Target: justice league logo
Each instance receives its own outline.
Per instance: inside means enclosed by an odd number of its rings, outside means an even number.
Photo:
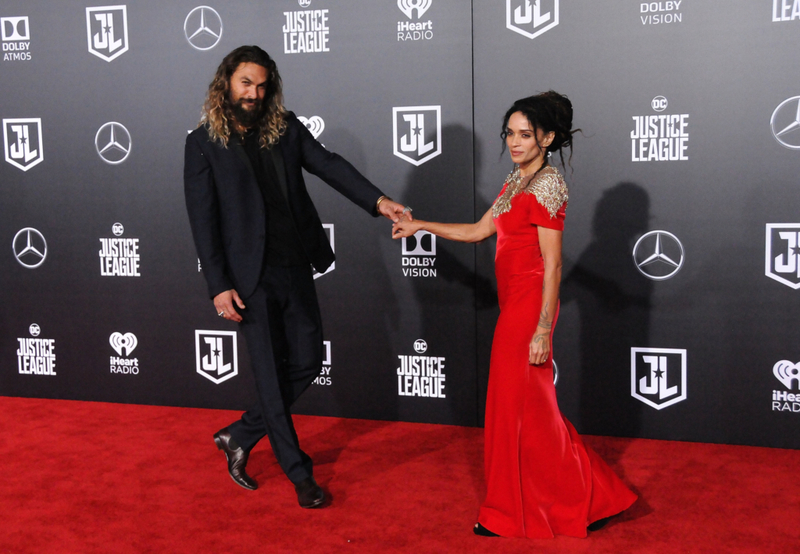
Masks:
[[[683,349],[634,348],[631,351],[631,395],[638,400],[658,410],[662,409],[687,399],[687,351]]]
[[[416,166],[420,165],[439,155],[442,151],[441,138],[441,106],[414,106],[410,107],[393,107],[394,155]]]
[[[800,289],[800,224],[766,224],[765,275],[795,290]]]
[[[42,162],[44,158],[43,154],[42,131],[41,118],[3,119],[5,161],[23,171],[27,171]]]
[[[235,331],[195,330],[196,346],[196,372],[213,382],[219,384],[238,375],[238,362],[237,335]]]
[[[128,51],[128,41],[127,10],[125,5],[116,5],[118,6],[86,7],[86,16],[88,51],[92,54],[108,62],[112,61],[124,53]]]
[[[537,37],[558,25],[559,21],[559,0],[506,0],[506,28],[533,40]]]
[[[772,0],[772,22],[782,22],[796,20],[800,20],[800,0]]]

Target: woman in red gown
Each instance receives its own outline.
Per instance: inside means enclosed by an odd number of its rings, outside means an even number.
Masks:
[[[557,318],[561,265],[561,247],[568,190],[560,171],[547,163],[551,153],[559,152],[563,166],[562,148],[572,145],[572,105],[566,97],[551,91],[516,101],[504,116],[503,133],[514,166],[493,206],[476,224],[445,224],[418,220],[397,222],[393,228],[393,238],[407,237],[422,229],[452,241],[477,242],[498,233],[495,264],[500,312],[492,347],[485,422],[485,469],[487,492],[474,529],[476,534],[488,536],[551,538],[555,535],[586,537],[588,526],[626,510],[637,498],[598,455],[587,446],[558,408],[553,380],[552,335]]]

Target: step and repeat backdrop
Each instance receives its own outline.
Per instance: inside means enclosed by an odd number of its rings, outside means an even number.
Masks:
[[[800,0],[574,2],[566,0],[262,0],[206,4],[141,0],[111,6],[78,1],[6,0],[1,7],[0,101],[4,154],[0,169],[0,281],[5,292],[0,319],[0,395],[239,409],[255,400],[246,349],[235,325],[219,319],[208,297],[185,213],[182,176],[184,137],[197,125],[206,89],[222,57],[241,44],[259,44],[275,58],[284,80],[286,104],[327,148],[344,156],[387,194],[411,206],[418,218],[458,222],[475,221],[490,207],[511,167],[500,138],[502,115],[515,99],[553,88],[571,97],[575,110],[575,149],[564,170],[571,192],[565,233],[562,301],[554,348],[559,405],[580,431],[585,433],[800,448],[800,349],[795,314],[800,298],[800,81],[793,55],[800,43]],[[477,245],[450,243],[425,233],[400,241],[390,240],[390,222],[372,218],[311,175],[306,179],[338,259],[317,281],[325,331],[325,360],[317,379],[295,408],[309,414],[480,426],[497,307],[493,270],[494,240]]]

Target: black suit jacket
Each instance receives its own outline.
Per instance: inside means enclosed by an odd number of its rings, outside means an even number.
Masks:
[[[244,299],[255,290],[261,274],[266,238],[266,217],[264,200],[251,164],[244,149],[235,138],[230,139],[227,149],[209,139],[207,127],[202,126],[187,136],[185,150],[184,183],[186,204],[195,244],[211,298],[228,289],[235,289]],[[287,113],[287,129],[277,145],[260,151],[262,156],[271,156],[277,172],[280,186],[287,200],[301,243],[308,258],[317,271],[324,272],[334,260],[334,254],[304,182],[302,168],[315,175],[374,216],[378,215],[376,204],[382,193],[341,156],[326,150],[292,112]]]

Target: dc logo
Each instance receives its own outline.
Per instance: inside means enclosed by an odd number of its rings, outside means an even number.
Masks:
[[[414,343],[414,348],[415,352],[421,354],[427,351],[427,342],[421,339],[417,339]]]
[[[416,107],[397,107],[393,109],[394,155],[416,166],[420,165],[441,154],[441,106],[420,106]]]
[[[35,337],[39,336],[40,332],[40,327],[38,324],[34,323],[29,326],[29,331],[32,336]]]
[[[27,268],[36,268],[43,264],[46,258],[47,252],[47,244],[42,234],[37,230],[33,228],[24,228],[17,232],[12,242],[12,246],[15,257],[20,264]]]
[[[300,6],[305,8],[310,6],[311,2],[311,0],[298,0],[298,2]]]
[[[398,8],[410,19],[412,19],[414,10],[417,10],[417,19],[421,18],[424,14],[432,5],[432,0],[397,0]]]
[[[506,0],[506,28],[528,38],[533,39],[558,25],[559,21],[559,0],[533,0],[533,4],[530,0]]]
[[[42,128],[40,118],[30,118],[26,119],[3,119],[5,161],[23,171],[27,171],[43,161]]]
[[[765,275],[779,282],[796,290],[800,288],[800,224],[766,224],[766,244]]]
[[[137,347],[138,343],[137,337],[131,332],[123,334],[118,332],[113,332],[109,338],[109,343],[119,356],[130,356],[134,349]]]
[[[421,230],[410,237],[404,237],[402,240],[402,254],[407,255],[420,256],[418,255],[432,256],[436,256],[436,236],[429,232]]]
[[[88,52],[108,62],[112,61],[124,53],[128,51],[128,39],[127,12],[125,4],[120,6],[86,7],[86,14]]]
[[[328,236],[331,248],[335,253],[334,228],[334,224],[323,224],[323,228]],[[327,269],[324,273],[315,272],[312,278],[316,279],[331,272],[335,269],[335,260]]]
[[[2,41],[25,41],[30,40],[29,25],[29,20],[27,16],[22,17],[4,17],[0,18],[0,24],[2,27]]]
[[[217,11],[208,6],[198,6],[191,10],[187,16],[184,23],[184,31],[185,37],[191,46],[196,49],[203,51],[212,49],[218,44],[222,37],[223,27],[221,17]]]
[[[223,331],[195,330],[196,346],[196,372],[218,385],[238,374],[238,363],[237,336],[235,331]]]
[[[786,360],[782,360],[773,365],[773,373],[778,380],[789,390],[800,390],[800,363],[796,364]]]
[[[784,147],[795,150],[800,150],[800,96],[795,96],[784,101],[775,109],[771,117],[770,123],[773,136]]]
[[[325,124],[323,119],[319,116],[313,116],[309,118],[298,116],[298,120],[311,132],[312,136],[316,139],[321,135],[325,128]]]
[[[642,402],[658,410],[668,407],[687,398],[687,369],[686,365],[687,351],[683,349],[669,349],[637,348],[633,347],[631,351],[631,395]]]
[[[126,160],[130,153],[132,143],[130,134],[126,128],[122,124],[115,122],[108,122],[101,126],[96,133],[95,140],[96,151],[103,161],[109,164],[114,165],[120,164]]]
[[[651,102],[651,106],[654,111],[659,112],[663,111],[667,108],[668,104],[667,99],[663,96],[656,96]]]
[[[112,233],[116,236],[121,236],[124,232],[124,228],[122,224],[117,222],[113,224],[112,229]]]
[[[634,262],[637,268],[644,276],[657,281],[669,279],[675,275],[682,267],[685,256],[683,246],[676,236],[666,231],[656,230],[647,233],[638,239],[634,246],[633,253]]]

